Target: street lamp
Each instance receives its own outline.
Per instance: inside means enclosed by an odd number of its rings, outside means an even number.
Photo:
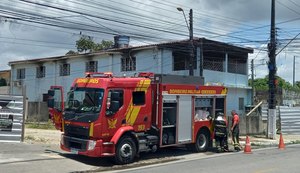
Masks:
[[[297,56],[294,56],[293,63],[293,87],[295,87],[295,65]]]
[[[183,13],[186,24],[189,31],[189,38],[191,46],[191,52],[189,60],[189,75],[192,76],[194,75],[193,69],[194,67],[193,63],[194,57],[194,52],[193,35],[193,11],[194,10],[190,9],[189,16],[189,21],[190,23],[188,24],[184,10],[182,8],[178,7],[177,10],[182,12]]]

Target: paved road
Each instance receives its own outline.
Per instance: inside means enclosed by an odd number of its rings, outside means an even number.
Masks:
[[[281,173],[285,172],[292,173],[299,173],[300,171],[299,157],[300,153],[300,145],[290,145],[284,150],[279,150],[276,148],[268,148],[264,149],[256,150],[251,154],[245,154],[242,152],[236,153],[232,153],[220,154],[217,158],[215,154],[213,157],[199,158],[192,158],[188,160],[182,160],[165,164],[156,165],[154,166],[142,167],[135,169],[123,171],[121,172],[136,173],[151,173],[155,172],[164,173],[171,173],[169,172],[178,173],[193,173],[193,172],[197,173],[201,172],[210,173],[224,173],[231,172],[254,173]]]
[[[64,152],[60,149],[58,145],[42,144],[11,143],[0,143],[0,173],[20,173],[18,172],[27,173],[54,173],[52,172],[62,173],[82,171],[83,172],[94,171],[98,172],[111,170],[123,170],[127,168],[137,167],[147,165],[154,165],[160,163],[164,163],[176,160],[180,160],[186,157],[190,157],[194,156],[201,157],[206,157],[217,153],[212,152],[200,153],[196,153],[196,154],[181,148],[177,148],[165,149],[157,153],[151,153],[141,154],[140,159],[137,159],[135,163],[128,165],[123,166],[121,165],[114,165],[111,159],[105,158],[91,158],[83,156],[75,155],[68,153]]]
[[[29,173],[43,173],[64,172],[68,172],[88,170],[94,166],[87,165],[83,162],[79,162],[71,158],[74,156],[66,154],[60,152],[57,146],[51,146],[35,144],[34,145],[30,144],[20,143],[0,143],[0,172],[7,173],[16,173],[20,172]]]
[[[183,149],[173,149],[163,150],[155,154],[142,154],[140,158],[133,164],[122,166],[113,164],[110,159],[90,158],[71,154],[61,151],[57,145],[37,144],[15,143],[0,143],[0,172],[7,173],[51,173],[55,172],[59,173],[76,172],[101,172],[105,171],[118,172],[152,172],[172,172],[189,173],[193,172],[220,173],[227,172],[260,173],[299,172],[300,168],[299,159],[300,149],[300,145],[289,145],[286,150],[282,151],[275,149],[252,150],[253,154],[246,155],[242,152],[236,153],[229,153],[221,154],[212,152],[200,153],[192,153]],[[233,166],[234,162],[238,163],[238,166]]]

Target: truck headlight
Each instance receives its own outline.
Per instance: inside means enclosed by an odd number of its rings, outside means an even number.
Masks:
[[[93,150],[94,149],[96,145],[96,141],[90,140],[88,142],[88,146],[87,150]]]

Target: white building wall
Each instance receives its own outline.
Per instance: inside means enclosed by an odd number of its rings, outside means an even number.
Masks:
[[[116,75],[121,75],[126,74],[127,76],[131,76],[139,72],[144,72],[151,71],[149,72],[168,74],[189,75],[189,70],[173,71],[173,63],[172,50],[166,49],[148,48],[150,49],[136,50],[130,52],[132,56],[136,56],[136,71],[122,72],[121,69],[121,60],[122,54],[120,53],[90,56],[79,56],[63,60],[49,61],[42,64],[34,63],[17,64],[12,66],[12,81],[16,80],[17,69],[22,68],[26,68],[26,76],[24,80],[24,85],[26,85],[28,101],[42,101],[42,94],[47,92],[51,85],[59,85],[64,87],[65,92],[65,96],[75,78],[84,77],[85,75],[86,62],[91,61],[98,61],[98,72],[112,72]],[[203,70],[203,74],[205,78],[205,82],[217,83],[219,82],[230,88],[229,89],[227,100],[227,110],[236,109],[238,108],[238,98],[243,96],[245,105],[248,104],[251,97],[249,96],[248,77],[247,75],[236,74],[230,73],[207,70]],[[70,66],[70,76],[59,76],[60,64],[69,62]],[[36,78],[36,68],[40,65],[44,65],[46,68],[46,76],[43,78]],[[197,48],[197,70],[194,70],[194,75],[199,76],[199,70],[200,50]],[[11,90],[13,94],[22,95],[22,87],[14,87],[13,84]]]

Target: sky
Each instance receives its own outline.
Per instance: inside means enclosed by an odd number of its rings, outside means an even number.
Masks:
[[[65,55],[70,50],[76,51],[75,42],[83,35],[90,36],[97,42],[104,40],[113,40],[114,35],[130,35],[130,46],[141,45],[186,39],[190,36],[183,13],[175,9],[179,6],[183,9],[187,20],[189,20],[189,10],[193,8],[193,21],[194,37],[202,37],[244,47],[250,47],[254,49],[254,53],[249,55],[249,60],[254,59],[254,69],[255,78],[265,77],[268,73],[267,64],[268,60],[267,45],[270,35],[271,0],[167,0],[163,1],[155,0],[81,0],[2,0],[0,6],[0,57],[1,61],[0,70],[9,70],[8,62],[14,61]],[[300,0],[276,0],[277,52],[277,75],[292,83],[293,79],[293,57],[296,56],[296,81],[300,81],[300,35]]]

